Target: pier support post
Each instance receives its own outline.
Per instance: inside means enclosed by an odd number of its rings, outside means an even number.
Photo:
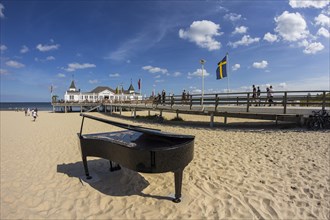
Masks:
[[[134,108],[134,120],[136,117],[136,108]]]
[[[227,124],[227,116],[224,116],[224,124]]]
[[[162,116],[162,112],[164,111],[160,110],[160,116]]]
[[[211,113],[210,118],[210,127],[214,127],[214,113]]]
[[[122,115],[122,107],[120,105],[120,115]]]
[[[112,109],[113,111],[112,107],[113,108],[111,104],[110,106],[110,115],[112,115]]]
[[[176,113],[176,118],[179,118],[179,114],[177,110]]]
[[[150,116],[150,110],[148,110],[148,116]]]

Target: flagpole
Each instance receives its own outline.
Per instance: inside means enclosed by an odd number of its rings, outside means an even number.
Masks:
[[[53,86],[51,84],[51,90],[50,88],[51,92],[51,104],[53,100],[52,101],[53,94],[52,96],[53,92]]]
[[[202,59],[201,58],[200,62],[202,66],[202,98],[201,103],[203,107],[204,95],[204,65],[206,61]]]
[[[229,65],[228,52],[227,52],[226,56],[227,68],[228,66],[227,71],[227,93],[229,93]]]
[[[139,91],[141,98],[142,99],[143,99],[142,90],[142,81],[140,77],[139,82]]]

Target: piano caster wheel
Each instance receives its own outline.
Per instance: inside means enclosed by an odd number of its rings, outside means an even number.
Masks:
[[[86,179],[92,179],[92,176],[87,176]]]
[[[181,201],[181,199],[180,198],[176,198],[172,200],[174,203],[180,203]]]
[[[116,171],[121,169],[120,165],[116,165],[118,166],[112,167],[110,169],[111,172]]]

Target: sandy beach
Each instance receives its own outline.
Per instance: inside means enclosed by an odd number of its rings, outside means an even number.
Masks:
[[[174,194],[173,173],[157,174],[138,173],[124,168],[116,172],[108,172],[108,161],[100,158],[88,158],[89,167],[94,181],[87,182],[80,180],[84,175],[78,144],[77,134],[80,129],[81,118],[78,113],[58,113],[40,112],[36,122],[22,112],[1,111],[1,219],[330,219],[330,131],[312,131],[296,126],[281,125],[277,126],[272,122],[235,119],[228,119],[228,125],[223,124],[223,118],[215,118],[215,128],[209,128],[209,117],[190,115],[179,115],[186,121],[182,122],[167,121],[160,125],[147,120],[115,117],[115,120],[158,129],[169,132],[196,135],[194,160],[184,169],[182,195],[182,202],[177,204],[167,199]],[[84,133],[111,131],[119,129],[103,123],[85,119]],[[176,115],[165,113],[165,119],[171,119]],[[97,116],[108,117],[97,113],[90,113]],[[146,112],[139,112],[139,115],[146,115]],[[128,117],[131,112],[125,112]]]

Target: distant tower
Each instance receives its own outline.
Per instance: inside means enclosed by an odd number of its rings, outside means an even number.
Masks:
[[[73,92],[77,91],[77,90],[73,79],[72,81],[68,91],[73,91]]]
[[[128,93],[130,94],[135,93],[135,90],[132,84],[132,80],[131,78],[131,83],[128,89]]]
[[[73,92],[77,91],[74,81],[74,74],[72,74],[72,81],[68,91],[73,91]]]

